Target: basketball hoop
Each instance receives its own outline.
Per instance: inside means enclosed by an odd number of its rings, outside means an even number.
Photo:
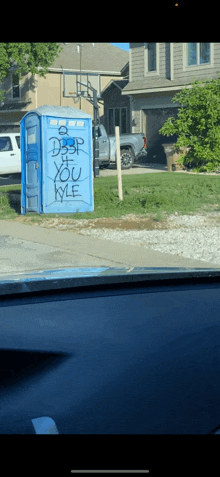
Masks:
[[[77,91],[79,92],[74,91],[73,92],[69,92],[70,95],[75,95],[76,97],[83,96],[85,95],[86,91]]]

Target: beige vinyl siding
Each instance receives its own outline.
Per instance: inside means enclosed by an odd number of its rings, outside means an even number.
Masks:
[[[183,43],[173,43],[173,62],[174,78],[175,80],[182,79],[183,79]]]
[[[160,76],[165,77],[166,77],[166,47],[165,49],[166,43],[159,43],[159,60],[160,58],[159,65],[159,72]]]
[[[185,50],[183,44],[184,43],[173,43],[174,69],[174,80],[184,80],[189,83],[189,82],[193,81],[195,77],[200,80],[208,78],[213,79],[218,79],[218,72],[220,72],[220,43],[213,43],[213,67],[208,67],[200,65],[190,68],[186,68],[184,71],[184,64],[185,60],[184,55]]]
[[[165,92],[161,93],[149,93],[147,96],[141,95],[135,98],[135,108],[136,110],[147,109],[168,108],[176,107],[181,106],[177,103],[173,103],[172,100],[175,94],[171,94],[170,92]]]
[[[131,56],[131,71],[132,81],[134,81],[142,77],[144,78],[144,43],[132,43],[130,44]]]
[[[159,43],[159,71],[160,77],[167,78],[165,79],[170,79],[170,43]]]
[[[139,133],[141,129],[141,118],[140,111],[139,102],[135,101],[133,102],[132,117],[132,133]]]
[[[220,43],[214,43],[214,64],[219,65],[219,70],[220,68]]]
[[[19,78],[19,82],[20,96],[17,98],[13,98],[12,91],[12,74],[14,73],[9,73],[8,77],[7,77],[3,80],[1,86],[0,90],[1,89],[5,90],[4,96],[4,100],[3,100],[5,104],[9,102],[12,104],[12,103],[22,101],[29,101],[29,100],[31,96],[31,92],[30,90],[32,86],[31,74],[24,74]]]
[[[140,113],[139,109],[138,111],[133,110],[135,111],[132,111],[132,133],[139,133],[141,129],[140,118]]]
[[[145,74],[145,43],[130,43],[130,53],[131,63],[130,68],[132,81],[136,81],[147,77]],[[159,75],[160,77],[170,79],[170,43],[159,43]],[[150,73],[152,80],[153,72]]]

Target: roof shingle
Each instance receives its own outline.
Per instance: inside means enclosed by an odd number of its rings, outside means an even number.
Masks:
[[[149,78],[141,78],[140,80],[132,81],[127,84],[123,90],[123,94],[128,94],[133,91],[139,91],[146,90],[150,90],[155,89],[155,93],[158,88],[170,88],[172,91],[172,87],[182,86],[191,84],[193,79],[189,78],[188,80],[179,78],[180,79],[174,80],[170,80],[163,77],[156,76],[152,76]],[[217,79],[218,78],[218,74],[214,75],[213,74],[213,79]],[[204,78],[205,80],[205,75]]]
[[[94,43],[94,48],[92,43],[83,43],[81,58],[81,71],[98,73],[113,74],[120,75],[122,70],[129,60],[129,53],[108,43]],[[51,67],[51,69],[55,68],[60,69],[78,71],[80,70],[80,55],[77,50],[78,43],[71,43],[65,44],[61,43],[63,50],[55,60]]]

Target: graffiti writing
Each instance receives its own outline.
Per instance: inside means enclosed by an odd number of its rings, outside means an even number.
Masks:
[[[62,203],[64,196],[65,192],[66,194],[65,199],[66,201],[67,197],[70,197],[71,199],[79,196],[81,197],[82,196],[81,194],[77,194],[75,190],[76,187],[78,187],[80,186],[76,184],[71,186],[70,189],[70,194],[68,194],[69,190],[69,184],[66,184],[64,188],[60,187],[56,188],[56,183],[55,186],[55,200],[57,200],[57,194],[59,194]]]
[[[80,178],[81,174],[81,168],[80,166],[80,171],[78,177],[74,179],[74,177],[73,176],[75,167],[72,167],[72,171],[70,173],[69,167],[65,167],[62,169],[62,168],[64,165],[65,164],[61,164],[61,165],[58,169],[56,162],[55,165],[57,169],[57,173],[55,177],[54,178],[54,182],[56,182],[56,180],[63,182],[69,181],[69,180],[71,176],[71,180],[75,182]],[[61,172],[61,168],[62,170]],[[59,174],[59,178],[58,176]]]
[[[54,160],[54,165],[56,169],[55,174],[53,178],[54,186],[55,200],[70,200],[76,197],[82,197],[78,190],[80,184],[75,183],[80,180],[82,172],[82,167],[79,167],[76,163],[73,165],[76,158],[80,160],[79,156],[81,152],[88,154],[81,147],[84,143],[84,139],[81,137],[70,137],[68,133],[68,128],[65,126],[61,126],[58,130],[59,137],[53,136],[49,138],[50,149],[49,153],[52,158],[56,157],[56,163]],[[57,162],[58,158],[60,162]]]
[[[68,136],[68,128],[66,126],[62,126],[58,129],[58,133],[61,135],[67,134]]]
[[[57,137],[52,137],[48,140],[53,142],[52,143],[52,148],[53,149],[48,152],[52,152],[51,158],[52,157],[58,156],[61,152],[61,155],[70,154],[75,154],[76,152],[77,156],[78,156],[80,152],[87,153],[82,149],[79,146],[84,144],[84,139],[79,137],[73,138],[70,137],[58,139]]]
[[[58,156],[61,152],[61,155],[70,154],[77,154],[77,156],[81,153],[79,152],[87,153],[82,149],[79,146],[84,144],[84,142],[83,138],[78,137],[74,138],[63,138],[59,139],[55,137],[51,137],[48,141],[52,141],[52,148],[53,149],[48,152],[52,152],[51,158],[52,157]]]

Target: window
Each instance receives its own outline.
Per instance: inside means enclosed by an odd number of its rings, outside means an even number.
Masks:
[[[115,134],[115,126],[119,126],[120,128],[120,134],[125,134],[128,132],[127,129],[127,109],[125,108],[112,108],[108,109],[108,134],[112,135]]]
[[[113,114],[114,110],[112,109],[108,109],[108,133],[111,134],[109,135],[114,134],[114,118]]]
[[[31,127],[27,130],[27,144],[35,144],[37,140],[36,137],[37,139],[37,127],[35,126]]]
[[[200,43],[200,64],[206,63],[210,63],[210,43]]]
[[[101,133],[100,127],[98,127],[98,136],[99,138],[102,134]],[[94,140],[94,127],[92,127],[92,136]]]
[[[127,133],[127,112],[126,108],[122,108],[121,111],[121,130],[122,134]]]
[[[152,74],[158,74],[159,72],[159,44],[157,43],[145,43],[145,60],[144,58],[145,64],[145,75]]]
[[[18,74],[14,73],[13,75],[12,73],[12,98],[15,99],[19,99],[20,97],[20,89],[19,78]]]
[[[210,64],[211,62],[211,50],[210,43],[187,43],[187,53],[186,58],[187,60],[186,65],[189,66],[197,65]]]
[[[0,152],[9,151],[13,150],[12,149],[12,145],[10,137],[0,137]]]
[[[188,63],[186,64],[191,65],[196,65],[197,63],[197,54],[196,52],[197,48],[197,44],[195,43],[188,43],[188,58],[187,56]]]
[[[120,128],[120,110],[121,109],[117,108],[115,110],[115,126],[119,126]]]
[[[148,71],[156,71],[156,43],[148,43]]]
[[[19,150],[20,148],[20,136],[16,136],[16,140]]]

